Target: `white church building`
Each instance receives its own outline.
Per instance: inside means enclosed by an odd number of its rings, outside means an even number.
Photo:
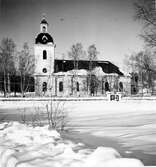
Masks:
[[[85,59],[79,60],[78,65],[78,69],[74,71],[74,63],[72,59],[68,59],[60,58],[56,57],[55,52],[55,44],[53,39],[48,32],[48,24],[47,19],[43,18],[40,24],[40,32],[37,36],[35,40],[34,48],[35,62],[35,70],[34,74],[35,82],[35,91],[36,95],[41,96],[79,96],[96,95],[101,96],[106,94],[106,92],[117,92],[119,91],[123,93],[130,94],[131,90],[131,80],[129,76],[125,76],[119,69],[119,68],[112,63],[108,61],[97,60],[93,62],[95,66],[94,70],[91,73],[95,75],[90,75],[89,70],[89,61]]]

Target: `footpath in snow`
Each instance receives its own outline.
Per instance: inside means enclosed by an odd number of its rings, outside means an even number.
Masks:
[[[68,140],[63,140],[58,132],[52,130],[48,130],[48,126],[41,127],[37,127],[33,128],[33,127],[15,122],[11,122],[9,123],[4,123],[0,124],[0,167],[98,167],[139,167],[144,166],[140,160],[123,158],[120,155],[115,149],[111,148],[103,147],[99,147],[94,150],[86,149],[82,143],[76,144]]]

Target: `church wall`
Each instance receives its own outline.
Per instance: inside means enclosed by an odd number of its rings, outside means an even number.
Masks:
[[[34,46],[35,62],[35,75],[47,75],[52,74],[52,73],[54,69],[54,47],[51,45],[46,45],[38,44]],[[47,59],[44,60],[43,57],[43,51],[46,50],[47,52]],[[44,74],[42,70],[44,69],[42,68],[47,68],[47,73]]]
[[[67,89],[68,83],[68,78],[63,76],[55,76],[56,78],[57,83],[56,81],[57,86],[55,87],[56,89],[56,94],[57,92],[56,96],[67,96],[68,95],[68,91],[70,90]]]
[[[35,81],[35,92],[37,96],[48,96],[48,97],[52,96],[56,96],[55,87],[56,87],[55,82],[55,77],[48,75],[50,76],[36,76]],[[45,91],[43,89],[43,84],[44,82],[47,83],[47,87]]]
[[[47,45],[37,44],[34,46],[35,62],[35,71],[34,75],[36,79],[35,82],[35,90],[36,94],[42,95],[46,93],[43,90],[43,83],[45,82],[47,85],[47,93],[48,91],[49,93],[51,84],[50,86],[51,81],[50,80],[52,72],[53,74],[54,64],[54,46],[51,44]],[[46,52],[46,59],[43,59],[43,53],[44,49]],[[44,72],[44,69],[46,69],[46,72]]]
[[[55,78],[57,86],[55,86],[56,92],[55,96],[82,96],[86,95],[87,89],[86,80],[86,76],[80,77],[81,76],[77,77],[72,75],[67,76],[63,75],[61,76],[55,76]],[[63,84],[63,90],[61,89],[60,91],[60,85],[61,87],[60,83],[62,82]]]
[[[36,90],[40,96],[49,96],[68,97],[72,96],[77,97],[81,97],[90,95],[90,91],[87,82],[87,76],[82,76],[64,75],[54,75],[48,80],[47,81],[48,76],[42,77],[37,77],[36,82],[38,82],[41,84],[37,85]],[[130,77],[126,77],[110,76],[104,76],[103,78],[101,77],[98,78],[98,85],[94,90],[94,96],[103,96],[107,94],[105,93],[109,91],[115,93],[120,91],[124,93],[122,94],[130,95],[131,93],[131,86]],[[46,93],[42,91],[43,86],[42,85],[43,82],[47,82],[48,83],[47,87],[47,91]],[[119,83],[122,82],[123,86],[123,90],[121,91],[119,88]],[[106,85],[107,82],[109,85],[109,90],[107,90]],[[62,87],[64,88],[60,88],[60,84],[62,81]],[[79,86],[79,88],[77,88],[77,87],[77,82]]]
[[[55,75],[55,81],[57,80],[56,84],[53,88],[56,93],[53,95],[58,96],[73,96],[77,97],[81,96],[81,97],[85,96],[90,95],[90,91],[89,87],[87,83],[87,76],[81,76],[65,75],[59,76]],[[98,83],[97,87],[94,88],[94,96],[99,96],[106,95],[106,92],[110,91],[111,92],[115,93],[120,91],[128,95],[130,95],[131,91],[131,87],[130,78],[128,77],[120,77],[116,75],[106,75],[108,76],[100,77],[98,79]],[[60,82],[62,82],[63,86],[63,90],[60,90]],[[123,89],[121,90],[119,85],[120,81],[123,85]],[[109,87],[109,89],[106,88],[106,83],[108,83]],[[79,88],[77,88],[77,87],[77,82],[79,86]]]
[[[121,82],[123,85],[123,94],[126,95],[131,95],[131,80],[130,76],[123,76],[119,78],[119,84]]]
[[[35,92],[37,96],[43,96],[45,92],[43,90],[43,83],[46,82],[47,83],[48,82],[47,78],[49,77],[45,76],[43,77],[35,76]]]
[[[107,91],[115,92],[114,93],[118,91],[118,77],[119,79],[118,75],[105,75],[107,76],[103,76],[103,78],[101,80],[100,90],[101,90],[100,94],[106,94]]]
[[[74,92],[73,90],[73,95],[78,96],[83,96],[87,95],[87,77],[85,76],[75,76],[73,79],[73,88]]]

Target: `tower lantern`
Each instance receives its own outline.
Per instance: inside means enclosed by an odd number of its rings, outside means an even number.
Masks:
[[[48,31],[48,23],[45,17],[45,15],[43,15],[40,25],[40,32],[43,33],[47,33]]]

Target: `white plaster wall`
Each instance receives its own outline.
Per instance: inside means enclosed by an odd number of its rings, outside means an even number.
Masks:
[[[35,63],[35,75],[49,75],[53,73],[54,71],[54,45],[52,44],[46,44],[48,45],[40,44],[36,44],[34,47]],[[43,50],[46,50],[47,52],[47,59],[43,59]],[[43,73],[43,68],[47,68],[47,73]]]
[[[47,24],[42,24],[44,23],[40,24],[40,32],[43,32],[43,27],[47,28],[46,29],[46,33],[48,28]]]
[[[87,86],[87,81],[86,77],[82,76],[84,77],[80,76],[77,76],[79,77],[76,77],[74,82],[75,86],[74,84],[75,91],[76,92],[74,92],[76,96],[82,96],[87,94],[87,88],[86,84]],[[79,91],[77,91],[77,84],[76,86],[77,81],[79,84]]]
[[[68,95],[68,88],[66,87],[68,87],[67,83],[68,85],[67,79],[68,81],[68,78],[64,76],[58,76],[57,79],[57,96],[64,96]],[[63,82],[63,90],[61,93],[59,90],[59,83],[62,82]]]
[[[63,75],[61,76],[56,76],[57,80],[57,84],[56,82],[57,86],[55,87],[57,90],[57,96],[72,96],[70,95],[78,96],[82,96],[87,94],[86,85],[83,84],[86,83],[86,78],[84,77],[74,77],[73,80],[73,95],[72,92],[72,75],[67,76],[66,74],[65,76]],[[63,91],[61,92],[59,92],[59,82],[63,82]],[[79,84],[79,91],[77,91],[76,86],[76,82],[80,83]]]
[[[36,79],[35,80],[35,92],[40,95],[42,95],[42,86],[43,82],[47,82],[47,92],[51,92],[51,87],[53,90],[53,81],[51,75],[54,71],[54,45],[52,44],[45,44],[47,45],[41,44],[35,44],[34,48],[35,62],[35,72],[34,74]],[[43,50],[46,50],[47,54],[47,59],[43,59]],[[43,68],[45,68],[47,69],[47,73],[45,73],[43,72]]]
[[[123,84],[123,91],[126,95],[130,95],[131,93],[131,78],[127,76],[124,76],[119,78],[119,82],[122,82]]]

